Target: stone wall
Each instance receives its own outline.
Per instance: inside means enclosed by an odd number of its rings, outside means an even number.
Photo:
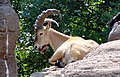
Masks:
[[[18,76],[17,71],[17,66],[16,57],[14,51],[17,39],[18,39],[19,31],[19,23],[18,25],[19,20],[17,15],[13,9],[10,4],[10,0],[0,0],[0,77],[16,77]]]

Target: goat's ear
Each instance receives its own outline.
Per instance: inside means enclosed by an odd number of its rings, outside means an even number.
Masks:
[[[48,22],[48,24],[46,28],[47,29],[51,28],[51,22]]]

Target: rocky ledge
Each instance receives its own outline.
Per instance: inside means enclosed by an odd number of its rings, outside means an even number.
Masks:
[[[36,72],[31,75],[31,77],[120,77],[120,40],[115,40],[117,41],[113,41],[102,44],[97,48],[87,55],[83,60],[68,64],[65,68],[59,68],[53,67],[47,68],[49,69],[42,72]]]

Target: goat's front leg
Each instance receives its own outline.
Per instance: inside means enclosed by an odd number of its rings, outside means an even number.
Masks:
[[[61,50],[58,51],[57,50],[49,60],[49,62],[53,65],[55,65],[57,61],[63,58],[64,56],[64,52]]]

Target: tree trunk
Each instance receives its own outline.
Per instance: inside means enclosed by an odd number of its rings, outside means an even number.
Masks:
[[[10,4],[10,0],[0,0],[0,77],[18,77],[17,69],[17,65],[16,58],[14,51],[17,39],[18,39],[19,31],[19,23],[18,25],[19,20],[17,15],[13,9],[12,8]]]

